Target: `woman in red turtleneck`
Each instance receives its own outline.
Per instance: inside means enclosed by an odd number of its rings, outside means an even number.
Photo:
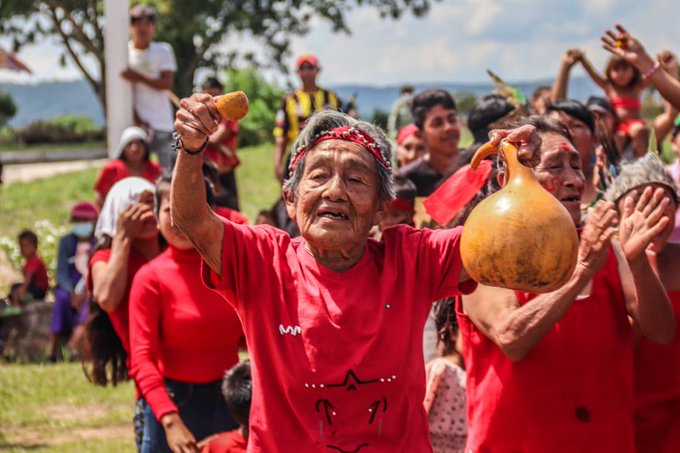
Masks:
[[[201,258],[187,238],[172,226],[170,218],[170,180],[160,181],[157,190],[157,205],[160,229],[169,246],[161,255],[140,269],[133,282],[130,298],[130,336],[132,363],[131,374],[144,396],[147,406],[144,411],[144,432],[141,452],[182,451],[198,451],[197,441],[212,434],[233,429],[237,426],[229,414],[220,392],[221,381],[226,371],[238,362],[238,346],[243,334],[236,311],[220,296],[202,284],[200,270]]]

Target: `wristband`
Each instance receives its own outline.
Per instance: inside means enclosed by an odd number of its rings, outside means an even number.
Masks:
[[[646,72],[642,75],[642,77],[645,81],[655,73],[657,72],[660,67],[661,66],[659,61],[657,60],[652,67]]]
[[[193,156],[202,153],[208,145],[209,137],[207,137],[202,145],[197,150],[193,151],[187,150],[189,149],[184,148],[180,135],[176,131],[173,134],[174,143],[172,145],[173,150],[177,153],[181,150],[185,153]]]

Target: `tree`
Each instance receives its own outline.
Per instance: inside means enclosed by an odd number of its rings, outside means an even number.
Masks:
[[[284,60],[289,56],[290,38],[308,33],[310,19],[315,15],[330,23],[336,32],[350,32],[346,22],[346,12],[354,7],[369,6],[377,9],[383,18],[397,19],[407,10],[420,17],[428,11],[431,2],[440,0],[171,0],[147,0],[140,3],[155,5],[159,12],[158,39],[168,41],[175,50],[179,69],[175,79],[175,92],[183,96],[191,93],[195,71],[201,67],[218,67],[233,68],[236,58],[241,56],[248,62],[275,66],[285,72]],[[44,36],[58,36],[64,48],[63,62],[67,55],[79,69],[104,104],[106,83],[104,79],[103,0],[2,0],[0,4],[0,33],[12,37],[15,50]],[[252,54],[226,53],[218,45],[222,40],[240,33],[247,33],[265,45],[269,52],[266,57],[269,63],[258,62]],[[97,62],[98,74],[90,72],[84,62],[89,57]]]
[[[16,114],[16,106],[9,94],[0,91],[0,128],[5,126],[10,119]]]

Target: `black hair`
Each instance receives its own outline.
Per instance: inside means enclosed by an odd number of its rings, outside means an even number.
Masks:
[[[129,380],[128,370],[126,364],[127,354],[114,328],[108,315],[95,300],[91,300],[89,310],[89,316],[85,326],[85,349],[82,361],[83,370],[89,381],[97,385],[106,386],[110,383],[113,387],[122,382]]]
[[[422,130],[424,126],[424,122],[428,112],[435,106],[439,105],[446,109],[451,109],[456,110],[456,104],[454,99],[448,91],[441,89],[428,89],[414,96],[412,103],[411,110],[415,125]]]
[[[547,107],[546,112],[556,111],[565,113],[570,116],[579,120],[588,126],[588,127],[593,135],[595,131],[595,122],[592,113],[585,105],[578,101],[570,99],[568,99],[550,105]]]
[[[223,381],[221,389],[228,409],[234,419],[238,424],[248,428],[250,411],[252,396],[252,386],[251,367],[250,360],[246,360],[231,368],[226,374]],[[242,430],[247,433],[248,429]]]
[[[539,134],[542,135],[546,133],[553,133],[561,135],[573,144],[573,140],[568,128],[560,121],[556,119],[542,115],[533,115],[522,120],[514,125],[517,127],[528,124],[534,126]]]
[[[26,230],[22,230],[18,236],[18,240],[21,241],[26,241],[30,242],[33,246],[37,248],[38,246],[38,238],[36,234],[30,230],[24,229]]]
[[[448,298],[437,301],[434,305],[433,315],[437,332],[437,344],[444,344],[445,355],[455,352],[455,336],[459,330],[459,326],[456,318],[455,307],[455,298]]]
[[[413,205],[415,204],[415,200],[417,196],[417,189],[414,183],[409,179],[404,176],[400,175],[394,175],[393,177],[395,196],[396,199],[400,199],[408,202]]]
[[[216,77],[209,77],[203,82],[202,87],[202,89],[217,88],[221,90],[223,89],[223,86]]]
[[[549,92],[553,89],[552,88],[551,86],[544,85],[536,87],[532,94],[531,99],[534,100],[540,97],[543,93],[547,91]]]
[[[477,100],[469,111],[468,116],[467,125],[472,134],[476,143],[482,143],[488,141],[488,134],[490,130],[490,125],[504,117],[514,110],[514,107],[504,96],[492,94],[483,97]]]

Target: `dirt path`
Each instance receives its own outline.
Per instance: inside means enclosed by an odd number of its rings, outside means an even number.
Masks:
[[[99,168],[103,167],[107,160],[105,159],[98,159],[94,160],[87,160],[60,162],[26,164],[12,165],[5,165],[3,173],[3,181],[6,186],[17,182],[27,182],[38,179],[48,178],[60,174],[92,168]]]

